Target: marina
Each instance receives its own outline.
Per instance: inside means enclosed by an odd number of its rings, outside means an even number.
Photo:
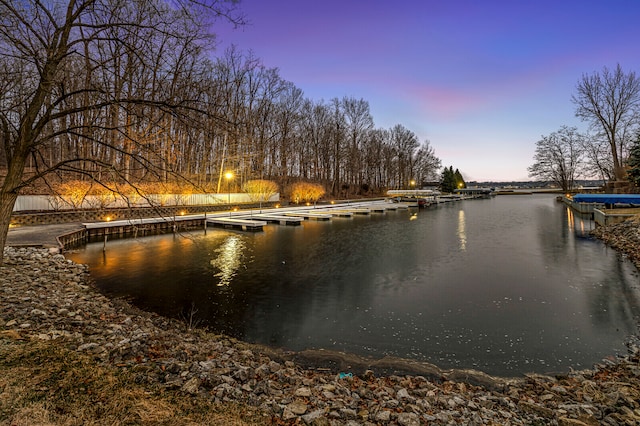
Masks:
[[[637,270],[631,263],[587,236],[590,226],[549,194],[524,197],[497,197],[442,203],[428,209],[399,209],[383,214],[353,215],[349,218],[329,216],[326,220],[304,220],[300,226],[265,225],[262,232],[246,232],[236,228],[193,229],[185,238],[171,234],[109,240],[106,252],[100,240],[67,252],[69,259],[90,265],[92,276],[105,294],[126,298],[139,307],[178,318],[195,303],[199,322],[212,330],[246,341],[290,350],[329,349],[377,358],[391,356],[432,362],[443,368],[476,368],[491,374],[508,375],[532,372],[565,371],[569,368],[586,368],[613,350],[624,350],[625,337],[635,332],[640,298],[637,287]],[[303,206],[279,209],[282,213],[308,215],[315,209]],[[249,212],[231,212],[232,218],[251,217]],[[360,202],[335,209],[365,208]]]

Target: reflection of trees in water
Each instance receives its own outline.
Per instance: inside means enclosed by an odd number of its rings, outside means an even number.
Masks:
[[[626,261],[619,256],[608,256],[610,268],[603,268],[603,275],[601,280],[594,284],[593,297],[589,300],[590,311],[597,325],[603,325],[611,323],[621,323],[625,325],[627,332],[633,333],[637,332],[637,321],[640,314],[640,290],[637,278],[632,275],[630,262]]]
[[[317,319],[319,309],[325,309],[328,305],[336,316],[326,320],[332,321],[341,315],[348,317],[355,307],[369,305],[371,298],[371,256],[383,256],[370,252],[371,233],[361,228],[371,228],[372,233],[379,226],[391,226],[390,217],[335,220],[330,223],[305,222],[304,227],[281,228],[269,235],[252,234],[250,244],[257,255],[248,269],[241,268],[228,286],[211,290],[209,308],[201,312],[215,329],[241,338],[270,345],[287,347],[292,340],[304,340],[303,329]]]
[[[584,292],[588,299],[590,312],[596,325],[603,325],[615,323],[624,324],[628,331],[634,332],[636,319],[640,314],[640,291],[637,285],[637,278],[633,278],[632,265],[620,256],[610,252],[602,242],[590,237],[589,233],[594,225],[591,220],[573,211],[567,206],[562,205],[561,220],[554,220],[549,214],[558,213],[556,209],[540,208],[537,212],[537,221],[542,224],[546,224],[548,228],[540,231],[539,236],[546,262],[571,268],[576,271],[576,279],[581,280],[583,286],[593,286],[593,291],[585,287]],[[604,250],[595,250],[596,246]],[[597,262],[592,261],[597,256]]]
[[[591,237],[589,233],[593,226],[593,221],[566,207],[565,212],[567,224],[565,228],[569,238],[574,233],[573,243],[571,246],[573,255],[567,250],[567,260],[571,259],[577,271],[588,271],[593,273],[593,266],[589,256],[585,258],[581,250],[585,244],[596,245],[603,250],[592,254],[598,257],[598,276],[590,275],[592,282],[586,283],[593,286],[594,290],[585,292],[590,296],[589,301],[590,311],[597,325],[616,323],[624,324],[628,332],[636,332],[636,320],[640,314],[640,291],[637,284],[637,278],[633,278],[632,266],[630,262],[606,247],[603,242]]]
[[[562,208],[562,213],[556,208],[552,208],[548,206],[539,206],[535,212],[534,221],[539,230],[538,235],[540,240],[541,250],[546,262],[553,264],[562,264],[568,260],[567,252],[573,244],[573,235],[567,223],[571,220],[567,213],[566,209]]]
[[[377,246],[363,228],[375,229],[378,222],[374,217],[353,219],[335,220],[331,223],[304,223],[306,228],[276,235],[274,241],[265,241],[264,250],[272,249],[271,267],[268,276],[252,276],[251,281],[259,280],[272,292],[266,300],[279,301],[276,306],[264,302],[257,306],[253,316],[246,324],[246,333],[250,334],[250,338],[272,345],[287,347],[291,345],[300,345],[308,336],[302,336],[305,328],[318,319],[318,309],[332,309],[332,317],[325,320],[331,322],[358,306],[369,303],[371,295],[367,288],[370,281],[371,246]],[[387,217],[383,226],[392,226]],[[327,324],[311,324],[320,328]]]

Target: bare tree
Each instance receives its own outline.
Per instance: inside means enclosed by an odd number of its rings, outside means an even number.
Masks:
[[[398,123],[390,131],[391,143],[395,151],[398,173],[396,183],[396,188],[406,188],[411,180],[415,180],[414,171],[414,157],[419,145],[417,136],[411,131]]]
[[[370,113],[369,103],[363,99],[356,99],[352,97],[344,97],[341,102],[341,106],[343,113],[347,141],[346,162],[345,178],[348,184],[355,185],[362,181],[362,160],[361,156],[363,144],[369,133],[374,127],[373,119]]]
[[[574,181],[582,173],[584,164],[582,147],[584,144],[584,136],[577,132],[575,127],[562,126],[558,131],[544,137],[536,143],[536,149],[534,158],[535,163],[528,168],[529,176],[551,181],[561,187],[563,191],[570,191],[573,187]]]
[[[585,135],[582,149],[585,156],[585,175],[589,177],[597,177],[604,182],[614,180],[613,165],[609,144],[605,137],[601,137],[597,135]]]
[[[414,169],[414,178],[417,182],[421,182],[437,180],[438,176],[438,171],[441,167],[441,160],[435,155],[435,151],[427,139],[419,148],[415,154]]]
[[[8,81],[9,86],[0,99],[1,146],[4,151],[6,174],[0,190],[0,249],[4,248],[11,214],[18,195],[24,187],[55,172],[73,172],[98,180],[103,170],[126,180],[135,168],[161,175],[157,165],[168,164],[161,159],[165,153],[147,139],[151,135],[157,135],[160,130],[168,137],[172,137],[172,130],[165,127],[166,119],[201,107],[177,88],[189,63],[152,54],[168,44],[196,52],[209,36],[210,17],[223,16],[234,21],[234,3],[219,0],[170,2],[143,0],[75,0],[43,2],[36,0],[0,0],[0,81]],[[79,141],[91,142],[92,152]],[[30,161],[30,173],[24,173]]]
[[[640,112],[640,80],[634,72],[624,73],[619,63],[612,72],[605,66],[602,72],[589,75],[583,75],[577,86],[577,93],[571,98],[576,107],[576,116],[590,123],[595,128],[599,128],[605,136],[609,144],[612,159],[614,176],[618,180],[622,180],[625,175],[624,166],[626,149],[625,144],[629,139],[622,134],[628,131],[630,126],[637,125]]]

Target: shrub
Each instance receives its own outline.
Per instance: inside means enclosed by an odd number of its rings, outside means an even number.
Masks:
[[[273,181],[267,180],[257,179],[259,180],[252,180],[248,181],[244,184],[242,189],[247,193],[252,201],[256,201],[263,202],[268,200],[272,196],[277,193],[279,189],[277,184]]]
[[[295,203],[306,202],[315,202],[321,198],[325,193],[323,186],[319,184],[304,182],[299,182],[292,185],[291,192],[291,198]]]
[[[92,186],[90,182],[74,180],[61,183],[57,186],[56,191],[65,203],[76,209],[80,209],[90,191]]]

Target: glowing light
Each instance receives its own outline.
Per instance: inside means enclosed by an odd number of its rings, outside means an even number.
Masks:
[[[104,219],[108,222],[112,220],[113,219],[109,216],[108,216]]]
[[[312,205],[308,202],[305,204],[308,206]]]
[[[280,208],[280,204],[277,204],[273,207],[277,208]]]
[[[180,214],[182,216],[186,215],[185,214],[185,211],[181,211]]]
[[[334,202],[333,200],[329,203],[334,204],[335,204],[335,200]]]
[[[229,180],[233,179],[234,175],[231,171],[225,173],[225,177],[228,181]]]

